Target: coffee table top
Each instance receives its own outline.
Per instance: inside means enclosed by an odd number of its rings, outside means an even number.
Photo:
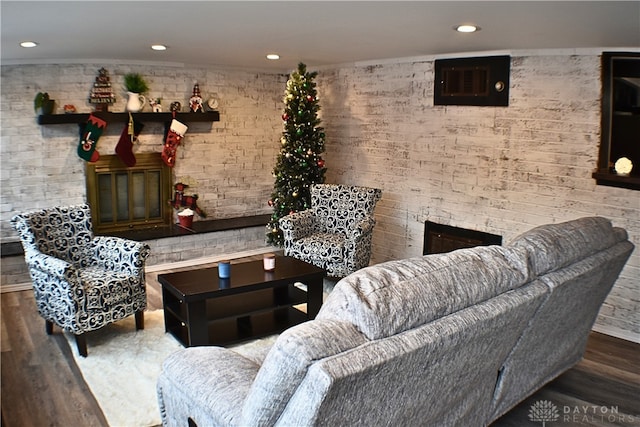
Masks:
[[[231,273],[229,279],[219,279],[217,267],[201,268],[195,268],[191,270],[158,275],[158,280],[163,286],[186,301],[207,298],[224,294],[232,295],[238,293],[246,292],[250,289],[255,290],[288,284],[298,281],[304,283],[308,280],[324,277],[325,271],[318,267],[291,257],[276,256],[276,267],[274,271],[264,271],[262,260],[235,263],[231,260]]]

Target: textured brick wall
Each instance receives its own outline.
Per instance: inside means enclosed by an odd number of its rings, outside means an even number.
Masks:
[[[282,93],[287,76],[239,71],[122,65],[106,65],[118,101],[109,110],[122,113],[126,103],[122,76],[128,72],[139,72],[148,79],[151,97],[162,97],[164,112],[171,102],[177,100],[187,107],[194,83],[198,82],[204,99],[213,93],[219,100],[220,121],[213,123],[185,123],[190,127],[179,149],[174,174],[174,182],[184,182],[191,185],[187,192],[199,194],[199,205],[213,218],[270,213],[267,201],[273,185],[272,170],[279,145],[281,126]],[[16,238],[8,222],[14,212],[60,204],[82,203],[85,199],[85,162],[77,156],[78,126],[74,124],[38,126],[33,107],[33,98],[38,91],[47,91],[57,102],[59,114],[63,104],[74,104],[80,112],[89,112],[93,107],[86,102],[98,69],[104,64],[83,65],[50,65],[2,66],[1,123],[1,177],[0,234],[4,242]],[[146,123],[134,153],[161,152],[164,143],[162,123]],[[97,149],[102,155],[113,154],[124,124],[112,122],[98,142]]]
[[[553,55],[547,56],[512,56],[510,107],[433,106],[433,61],[391,62],[383,64],[345,66],[321,71],[318,85],[327,137],[327,181],[383,188],[383,196],[376,209],[378,221],[374,235],[373,262],[421,255],[425,220],[498,234],[506,241],[537,225],[563,221],[589,215],[600,215],[612,219],[613,223],[628,230],[632,242],[640,245],[640,207],[638,191],[596,186],[590,174],[596,168],[600,135],[600,60],[598,55]],[[640,251],[636,250],[608,298],[598,318],[598,328],[640,341]]]
[[[174,182],[184,182],[191,186],[186,194],[199,194],[199,204],[211,219],[271,213],[267,203],[273,185],[272,170],[279,145],[281,126],[282,92],[288,76],[240,71],[121,65],[106,65],[118,100],[109,111],[123,112],[126,102],[123,86],[123,75],[128,72],[139,72],[147,78],[151,96],[163,98],[163,107],[166,112],[170,103],[177,100],[186,106],[195,82],[199,83],[204,99],[213,94],[219,100],[220,122],[211,123],[185,123],[190,127],[178,151],[177,161],[173,173]],[[48,206],[81,203],[86,200],[85,183],[85,162],[78,157],[76,151],[79,138],[78,126],[74,124],[38,126],[33,107],[33,98],[38,91],[47,91],[57,102],[59,114],[63,104],[74,104],[80,113],[92,111],[87,99],[98,69],[104,64],[83,65],[52,65],[2,66],[1,123],[0,234],[3,242],[18,240],[8,221],[14,213]],[[147,263],[153,265],[238,252],[266,247],[263,227],[151,241],[152,254]],[[164,123],[145,123],[139,142],[134,148],[134,153],[161,152],[163,145]],[[2,285],[11,285],[30,281],[22,257],[2,258]],[[109,124],[96,146],[102,155],[113,154],[124,124]]]

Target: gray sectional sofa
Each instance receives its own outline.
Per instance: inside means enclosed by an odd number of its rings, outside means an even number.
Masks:
[[[559,224],[543,225],[523,234],[505,246],[487,246],[379,264],[358,271],[339,281],[315,319],[284,331],[262,360],[252,360],[228,348],[202,347],[181,350],[167,358],[158,381],[158,398],[164,426],[272,426],[344,425],[381,426],[484,426],[492,422],[551,380],[577,363],[582,357],[590,331],[600,307],[634,248],[623,229],[613,227],[608,219],[591,216]]]

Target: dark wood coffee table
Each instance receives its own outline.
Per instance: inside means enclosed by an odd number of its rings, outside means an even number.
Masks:
[[[232,263],[230,279],[219,279],[217,267],[196,269],[159,275],[158,280],[162,286],[165,329],[176,337],[185,347],[208,345],[224,345],[281,332],[291,326],[315,318],[322,304],[324,270],[302,261],[289,257],[277,256],[275,271],[264,272],[262,260]],[[306,313],[300,309],[300,304],[306,304]]]

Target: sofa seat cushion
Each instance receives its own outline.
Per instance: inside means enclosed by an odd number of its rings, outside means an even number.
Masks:
[[[526,254],[522,249],[488,246],[459,250],[445,254],[437,254],[403,260],[391,261],[362,269],[350,275],[338,282],[320,310],[317,319],[333,319],[351,323],[369,339],[381,339],[416,327],[520,286],[527,282],[529,277]]]
[[[311,235],[294,241],[290,249],[290,253],[297,258],[307,261],[314,261],[330,263],[341,263],[344,257],[345,240],[345,235],[338,233],[315,233]]]
[[[541,275],[558,269],[610,247],[617,243],[626,239],[627,235],[624,230],[612,227],[610,220],[600,217],[586,217],[557,224],[548,224],[534,228],[513,239],[508,246],[524,248],[528,254],[532,271],[536,275]]]
[[[133,305],[137,298],[141,297],[146,299],[144,288],[139,281],[138,277],[127,274],[110,271],[94,266],[77,270],[81,280],[85,285],[84,291],[86,292],[87,310],[110,310],[118,306],[125,305]]]

